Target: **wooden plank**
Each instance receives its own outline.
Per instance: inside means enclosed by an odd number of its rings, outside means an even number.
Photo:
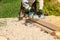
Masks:
[[[38,24],[37,23],[33,23],[33,25],[38,26],[36,27],[41,29],[39,30],[42,30],[50,34],[54,32],[54,31],[51,30]]]
[[[40,19],[39,20],[35,20],[34,18],[34,21],[42,25],[46,26],[46,27],[56,31],[60,31],[60,27],[59,27],[55,25],[45,21]]]
[[[45,31],[49,33],[54,36],[57,36],[60,40],[60,27],[57,26],[45,21],[40,19],[36,20],[34,19],[32,19],[30,20],[38,24],[37,26],[38,26],[44,30]],[[36,25],[36,24],[35,23],[35,25]],[[40,27],[40,25],[41,25],[41,26]]]

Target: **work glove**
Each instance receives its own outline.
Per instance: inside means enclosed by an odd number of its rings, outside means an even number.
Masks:
[[[42,10],[39,10],[37,13],[38,17],[41,17],[42,13]]]

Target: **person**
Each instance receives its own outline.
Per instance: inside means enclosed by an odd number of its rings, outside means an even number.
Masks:
[[[23,19],[23,17],[26,17],[27,19],[26,14],[29,16],[30,15],[30,11],[32,11],[32,8],[30,7],[28,2],[27,1],[29,0],[21,0],[22,2],[21,1],[21,6],[18,19],[19,21]],[[29,8],[28,9],[28,7],[29,7]]]
[[[22,6],[21,4],[21,10],[19,16],[19,20],[24,19],[22,18],[26,16],[27,13],[28,15],[28,16],[27,18],[25,23],[27,24],[29,21],[28,17],[29,17],[30,18],[31,13],[35,14],[34,13],[38,15],[39,19],[41,17],[43,8],[43,0],[22,0],[22,4],[21,2]],[[37,5],[39,4],[39,9],[38,6]],[[38,12],[36,9],[38,8]],[[24,16],[21,15],[25,14],[24,15]],[[32,16],[33,16],[33,15],[32,14]]]
[[[35,2],[36,3],[35,8],[37,8],[38,6],[36,6],[36,5],[38,5],[37,2],[39,3],[39,8],[38,11],[36,12],[37,13],[38,17],[41,17],[42,14],[42,10],[43,10],[43,3],[45,2],[43,0],[22,0],[22,5],[24,8],[30,11],[31,10],[31,6],[30,5],[32,5]],[[29,4],[31,4],[29,5]]]

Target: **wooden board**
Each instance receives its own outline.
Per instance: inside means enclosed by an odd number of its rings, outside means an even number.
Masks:
[[[36,19],[32,19],[30,20],[34,22],[39,25],[36,26],[38,26],[44,30],[45,31],[49,33],[54,36],[58,36],[56,37],[60,38],[60,27],[59,27],[55,25],[45,21],[41,19],[34,20]],[[40,27],[40,25],[41,25],[41,26]]]
[[[44,26],[49,29],[56,31],[60,31],[60,27],[59,27],[55,25],[45,21],[41,19],[36,20],[34,19],[35,20],[31,19],[32,20],[43,26]]]

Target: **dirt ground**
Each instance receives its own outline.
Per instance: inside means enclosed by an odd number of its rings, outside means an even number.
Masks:
[[[52,36],[52,35],[48,34],[43,31],[40,30],[40,28],[36,28],[35,25],[30,24],[29,26],[26,26],[24,24],[25,21],[24,20],[18,21],[18,19],[17,18],[0,18],[0,24],[2,24],[0,25],[0,36],[2,36],[5,37],[7,40],[57,40],[57,38],[55,36]],[[48,21],[52,23],[57,25],[60,26],[59,24],[60,24],[60,17],[55,17],[55,16],[49,16],[44,19],[45,21]],[[1,38],[1,37],[0,37]],[[1,39],[0,40],[1,40]],[[3,39],[2,39],[3,40]],[[5,39],[4,40],[5,40]]]
[[[53,24],[59,27],[60,27],[60,16],[55,16],[51,15],[53,16],[49,16],[47,17],[46,15],[45,20],[45,21],[49,21],[48,22]]]

